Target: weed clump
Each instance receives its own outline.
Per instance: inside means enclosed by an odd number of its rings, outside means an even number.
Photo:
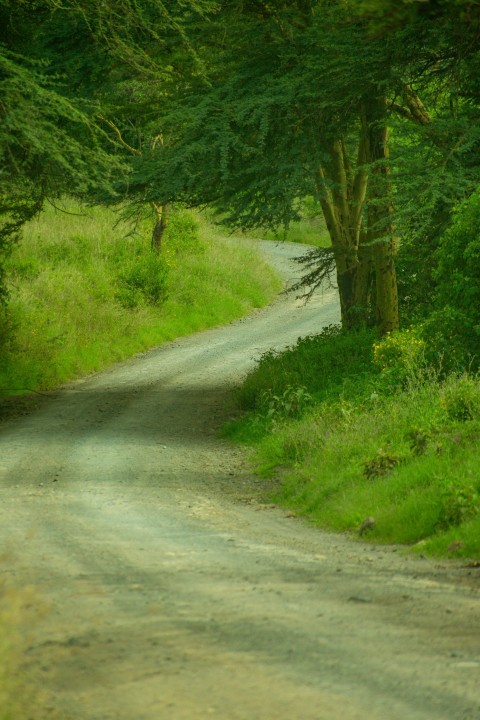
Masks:
[[[461,486],[451,483],[441,492],[441,507],[436,527],[440,530],[446,530],[453,526],[458,526],[477,515],[480,510],[480,490],[472,485]]]
[[[260,407],[267,420],[272,421],[279,421],[283,419],[299,417],[312,403],[313,398],[307,390],[305,386],[296,386],[288,385],[280,395],[275,394],[270,390],[263,391],[260,397]]]
[[[413,454],[417,456],[422,455],[426,452],[430,441],[431,441],[432,435],[429,431],[422,428],[413,428],[406,433],[406,439],[408,440],[410,449]]]
[[[380,448],[374,457],[364,463],[363,471],[363,475],[369,479],[380,477],[382,477],[388,474],[401,462],[401,458],[397,455],[391,453]]]
[[[463,422],[467,421],[480,419],[480,383],[477,378],[466,375],[459,377],[451,377],[445,383],[440,393],[440,403],[448,418],[452,420]]]

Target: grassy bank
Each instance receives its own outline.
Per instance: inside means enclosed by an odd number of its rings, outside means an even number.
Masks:
[[[441,380],[420,362],[422,346],[414,334],[404,333],[375,347],[370,331],[346,334],[332,328],[319,337],[304,339],[284,354],[267,353],[238,392],[238,401],[247,414],[226,429],[231,438],[255,446],[255,462],[259,473],[272,479],[272,498],[324,528],[354,534],[374,541],[412,545],[421,553],[480,558],[480,480],[478,475],[480,427],[480,379],[464,375]],[[402,351],[392,361],[394,348]]]
[[[53,387],[69,379],[86,374],[171,339],[229,321],[267,303],[279,289],[279,283],[253,244],[239,239],[225,239],[200,217],[183,211],[174,212],[164,238],[164,249],[159,259],[150,254],[151,219],[143,220],[132,234],[130,224],[119,222],[114,212],[101,208],[86,208],[70,202],[65,208],[69,214],[50,208],[25,227],[23,240],[15,250],[8,267],[11,298],[8,321],[0,321],[0,341],[3,345],[0,363],[0,394],[8,395]]]

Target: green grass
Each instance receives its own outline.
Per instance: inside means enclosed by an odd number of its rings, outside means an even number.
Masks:
[[[271,498],[326,529],[357,534],[366,517],[374,517],[375,525],[366,536],[369,540],[414,546],[424,553],[480,558],[480,479],[478,472],[480,457],[480,382],[478,377],[461,376],[440,380],[424,368],[408,378],[402,387],[391,388],[373,362],[372,339],[370,332],[344,333],[331,329],[319,337],[303,340],[284,354],[267,353],[236,394],[240,405],[247,413],[226,428],[226,433],[235,440],[253,445],[256,470],[275,485]],[[292,402],[296,397],[304,398],[305,402]]]
[[[86,208],[69,201],[66,214],[50,208],[24,228],[23,238],[8,264],[11,298],[8,321],[0,322],[0,339],[3,345],[0,363],[0,393],[6,395],[51,388],[67,380],[92,372],[171,339],[230,321],[266,304],[280,288],[280,283],[252,243],[245,240],[224,238],[200,216],[179,210],[173,214],[159,259],[152,257],[149,249],[151,221],[142,221],[135,233],[111,211],[100,208]]]

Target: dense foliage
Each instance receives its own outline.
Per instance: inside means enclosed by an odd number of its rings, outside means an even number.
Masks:
[[[479,173],[478,43],[480,28],[476,3],[351,3],[305,0],[252,3],[168,0],[93,3],[89,0],[72,0],[62,5],[51,0],[1,0],[2,153],[2,246],[4,255],[24,222],[38,211],[45,198],[56,198],[67,189],[91,202],[134,204],[139,210],[149,204],[154,218],[152,244],[159,252],[171,201],[215,206],[232,228],[275,228],[298,219],[304,196],[314,197],[323,214],[331,239],[331,251],[319,252],[309,282],[320,280],[335,263],[344,327],[355,327],[373,317],[380,334],[398,329],[400,317],[395,263],[400,248],[400,301],[406,296],[409,316],[423,303],[406,278],[417,259],[435,250],[456,206],[477,188]],[[435,280],[420,261],[417,268],[418,288]]]
[[[122,3],[75,0],[61,4],[51,0],[0,0],[0,51],[2,187],[0,195],[0,273],[24,223],[38,212],[46,199],[54,201],[67,191],[87,202],[118,205],[136,223],[148,208],[152,218],[152,247],[160,253],[171,202],[213,207],[232,229],[286,228],[301,216],[307,196],[323,216],[332,246],[319,248],[307,261],[309,288],[322,280],[335,268],[344,329],[375,323],[379,335],[398,330],[402,313],[406,323],[420,323],[430,358],[459,367],[478,363],[477,233],[475,229],[480,171],[479,41],[480,21],[477,4],[469,1],[437,3],[335,2],[324,0],[273,0],[269,3],[139,0]],[[161,260],[147,260],[140,269],[131,258],[122,270],[125,302],[135,303],[139,284],[152,284],[146,295],[162,300]],[[0,290],[5,300],[6,286],[0,275]]]

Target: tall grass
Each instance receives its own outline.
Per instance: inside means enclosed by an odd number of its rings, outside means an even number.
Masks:
[[[69,379],[98,370],[109,364],[179,336],[229,321],[267,303],[279,289],[279,281],[250,241],[223,238],[200,217],[180,210],[174,213],[164,239],[164,248],[159,259],[149,253],[151,222],[143,220],[133,232],[128,222],[120,222],[114,212],[100,208],[87,208],[69,201],[66,213],[50,208],[25,227],[23,240],[15,250],[8,267],[11,297],[8,320],[0,323],[0,341],[3,345],[0,360],[0,394],[8,395],[53,387]]]
[[[259,473],[273,480],[272,498],[324,528],[357,534],[361,531],[371,540],[412,545],[426,553],[480,558],[480,479],[478,472],[480,457],[480,377],[464,375],[439,379],[433,371],[421,366],[393,388],[387,370],[382,370],[374,363],[373,340],[369,332],[345,333],[331,328],[320,336],[299,341],[297,346],[282,354],[266,354],[238,392],[239,403],[250,412],[227,428],[226,433],[235,439],[255,446],[255,461]],[[367,529],[362,526],[366,518],[373,518]]]

